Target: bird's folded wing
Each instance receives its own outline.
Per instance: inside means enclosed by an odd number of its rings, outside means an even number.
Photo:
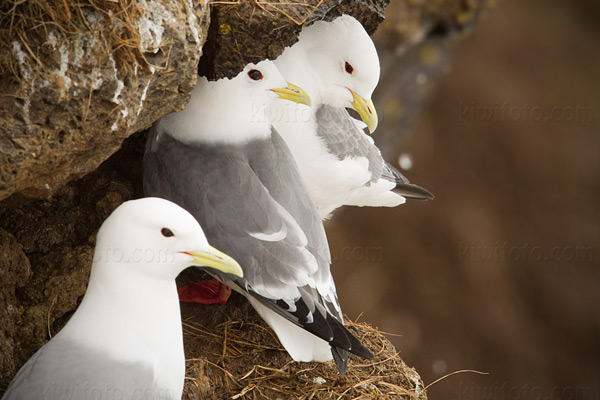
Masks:
[[[425,189],[417,185],[410,183],[408,179],[390,164],[383,159],[380,151],[374,143],[372,139],[356,126],[355,122],[346,109],[322,105],[317,111],[317,133],[325,142],[330,152],[335,155],[338,159],[342,160],[348,157],[363,157],[367,159],[371,175],[370,182],[377,182],[380,178],[397,184],[394,191],[404,197],[421,200],[432,199],[433,195]]]
[[[291,313],[306,303],[303,291],[309,293],[311,298],[307,307],[309,313],[303,317],[310,320],[316,310],[327,310],[337,318],[341,316],[329,267],[330,257],[323,227],[293,162],[292,169],[285,163],[287,147],[280,154],[278,150],[261,154],[261,144],[257,142],[243,148],[239,146],[202,146],[186,145],[163,133],[157,145],[150,137],[144,161],[144,190],[146,195],[166,198],[177,203],[192,213],[202,225],[210,243],[236,259],[245,271],[243,279],[214,273],[224,281],[231,281],[272,307],[276,303],[280,313],[297,324],[299,318]],[[283,141],[277,134],[274,138],[277,150]]]
[[[378,180],[382,174],[384,161],[380,151],[376,146],[371,138],[356,126],[355,121],[345,108],[341,107],[334,107],[326,105],[321,105],[316,113],[317,125],[317,133],[323,139],[331,153],[341,160],[351,157],[363,157],[367,159],[369,163],[369,170],[371,174],[370,182],[374,182]]]

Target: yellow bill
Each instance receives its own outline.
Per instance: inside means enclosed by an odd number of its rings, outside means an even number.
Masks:
[[[235,275],[243,278],[243,270],[236,260],[211,246],[209,252],[187,252],[185,253],[193,257],[193,263],[202,266],[207,266],[223,272]]]
[[[311,107],[311,102],[310,97],[307,92],[303,89],[287,81],[288,86],[284,88],[272,89],[271,90],[279,95],[279,98],[306,105]]]
[[[363,121],[367,126],[370,133],[373,133],[377,127],[378,123],[378,118],[374,104],[372,99],[366,100],[351,90],[350,91],[352,94],[354,100],[351,104],[358,113]]]

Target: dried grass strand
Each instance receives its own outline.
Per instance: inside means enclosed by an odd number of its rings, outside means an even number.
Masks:
[[[474,373],[482,375],[486,375],[490,374],[487,372],[483,372],[475,370],[459,370],[447,374],[441,377],[424,387],[424,390],[426,390],[433,385],[444,379],[449,377],[450,376],[461,373]]]

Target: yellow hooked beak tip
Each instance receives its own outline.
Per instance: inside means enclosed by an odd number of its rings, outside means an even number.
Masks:
[[[374,104],[372,99],[366,100],[351,90],[350,91],[354,100],[351,104],[358,113],[363,121],[368,127],[369,133],[373,133],[377,127],[378,123],[378,118]]]
[[[227,273],[235,275],[239,277],[243,277],[243,270],[236,260],[211,246],[209,252],[184,252],[192,257],[192,262],[199,266],[205,266]]]
[[[303,89],[287,81],[287,87],[283,88],[271,89],[273,92],[277,93],[279,98],[306,105],[310,107],[311,103],[310,97],[307,92]]]

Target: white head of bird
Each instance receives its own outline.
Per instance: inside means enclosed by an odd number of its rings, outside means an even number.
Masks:
[[[310,98],[304,90],[286,81],[273,62],[267,60],[254,64],[248,64],[238,75],[231,79],[224,78],[216,81],[209,81],[203,77],[199,78],[197,86],[193,90],[190,101],[182,111],[165,116],[159,122],[158,129],[167,131],[170,135],[185,143],[234,144],[243,144],[254,139],[268,138],[271,134],[271,123],[264,112],[274,99],[279,98],[310,106]]]
[[[276,60],[276,64],[285,77],[303,87],[313,99],[313,111],[322,103],[335,107],[347,107],[356,109],[365,123],[369,126],[371,133],[377,126],[377,116],[371,98],[380,76],[380,65],[375,45],[360,22],[348,15],[343,15],[330,22],[318,21],[302,30],[297,43],[290,47]]]
[[[104,223],[98,233],[91,279],[99,275],[111,280],[121,280],[125,277],[139,281],[161,281],[172,282],[181,271],[192,265],[211,267],[240,276],[242,272],[237,263],[233,259],[210,246],[201,227],[196,220],[188,211],[169,201],[158,198],[146,198],[125,202],[114,211]]]

